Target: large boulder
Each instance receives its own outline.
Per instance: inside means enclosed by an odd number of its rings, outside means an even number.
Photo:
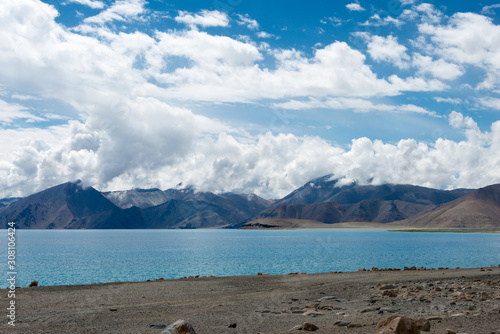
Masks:
[[[165,330],[160,333],[162,334],[196,334],[191,324],[184,320],[177,320],[177,321],[168,326]]]
[[[379,322],[377,326],[376,334],[419,334],[423,331],[430,331],[430,324],[428,320],[424,319],[417,319],[417,320],[407,317],[395,314]]]

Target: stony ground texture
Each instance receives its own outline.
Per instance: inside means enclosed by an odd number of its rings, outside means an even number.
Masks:
[[[2,333],[159,333],[168,325],[181,318],[190,322],[198,334],[211,333],[304,333],[291,329],[308,321],[320,328],[314,333],[375,333],[377,323],[393,314],[429,319],[431,326],[430,333],[472,333],[500,334],[500,268],[470,269],[415,270],[393,271],[367,271],[348,273],[268,275],[233,277],[207,277],[132,283],[119,283],[70,286],[22,288],[17,290],[16,299],[17,324],[14,329],[3,321],[0,327]],[[2,299],[6,311],[8,300],[6,291]]]

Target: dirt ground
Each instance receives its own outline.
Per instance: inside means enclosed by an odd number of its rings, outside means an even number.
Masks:
[[[377,323],[393,314],[400,314],[415,318],[429,318],[431,325],[430,333],[447,333],[447,329],[460,333],[500,333],[500,268],[387,271],[370,271],[343,273],[241,276],[237,277],[212,277],[70,286],[18,288],[16,292],[16,327],[8,326],[6,318],[9,299],[5,289],[2,303],[5,314],[0,329],[2,333],[160,333],[165,326],[179,319],[183,319],[191,323],[197,334],[212,333],[289,333],[292,328],[305,322],[310,322],[320,327],[315,333],[375,333]]]

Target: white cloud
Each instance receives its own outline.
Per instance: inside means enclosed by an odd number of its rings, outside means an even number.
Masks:
[[[349,3],[351,4],[347,4],[346,7],[348,9],[351,11],[365,11],[365,9],[358,3]]]
[[[437,78],[445,80],[453,80],[464,74],[464,72],[461,67],[455,64],[447,62],[442,59],[434,60],[429,56],[423,56],[417,53],[413,55],[413,65],[417,67],[421,73],[427,73]]]
[[[404,91],[436,91],[448,88],[440,80],[415,77],[400,78],[397,74],[382,79],[366,63],[366,56],[343,42],[336,42],[316,48],[311,55],[292,49],[278,49],[195,30],[157,32],[153,37],[143,33],[118,33],[96,24],[72,31],[56,23],[57,12],[53,6],[30,0],[0,1],[0,78],[9,84],[5,95],[15,92],[21,99],[29,94],[38,98],[57,100],[61,105],[59,117],[79,117],[59,126],[46,128],[0,129],[0,196],[25,195],[69,180],[82,179],[88,183],[106,189],[158,186],[166,189],[182,181],[201,190],[251,192],[271,197],[282,196],[312,178],[332,172],[347,180],[420,184],[429,186],[476,187],[499,181],[500,122],[493,123],[490,132],[482,132],[472,119],[452,112],[449,123],[465,135],[461,142],[439,139],[433,144],[407,139],[393,144],[361,138],[355,139],[349,149],[338,147],[321,138],[271,133],[250,137],[243,131],[177,106],[185,100],[195,101],[268,103],[265,99],[291,100],[284,107],[305,109],[315,105],[359,111],[411,112],[433,115],[431,110],[412,104],[376,104],[369,99],[400,94]],[[93,18],[92,22],[131,21],[146,13],[141,1],[118,1]],[[34,115],[31,108],[1,100],[3,122],[9,124],[35,117],[46,119],[55,115]],[[229,25],[229,18],[209,19],[210,15],[186,13],[181,21],[189,25]],[[442,30],[457,28],[457,26],[439,26],[435,35],[427,33],[436,45],[458,48]],[[479,58],[484,68],[493,68],[493,58],[486,54]],[[277,65],[269,69],[263,63],[262,48]],[[439,55],[437,49],[432,59],[443,59],[450,63],[465,64]],[[492,29],[492,22],[486,22],[485,27]],[[490,41],[487,51],[496,46]],[[485,39],[494,38],[484,33]]]
[[[192,27],[199,25],[203,27],[213,27],[217,26],[226,27],[229,25],[229,18],[226,13],[215,10],[211,11],[207,10],[203,10],[198,14],[194,14],[184,11],[179,11],[178,16],[174,18],[177,22],[185,24]]]
[[[494,8],[495,9],[500,8],[500,4],[493,4],[495,5],[484,6],[482,9],[481,13],[486,14],[495,14]]]
[[[253,30],[257,30],[259,27],[259,25],[257,21],[253,19],[247,14],[243,15],[239,14],[238,15],[239,20],[236,22],[240,25],[244,25],[249,29]]]
[[[400,68],[408,68],[409,65],[408,62],[410,58],[406,53],[407,49],[406,47],[398,43],[397,38],[391,35],[387,36],[389,37],[373,36],[368,44],[368,52],[373,59],[377,61],[384,61],[389,62]]]
[[[12,99],[21,100],[41,100],[41,98],[26,94],[12,94],[11,97]]]
[[[400,27],[405,23],[400,20],[390,16],[386,16],[382,18],[379,14],[375,13],[377,14],[372,15],[368,20],[362,23],[360,23],[360,25],[365,26],[387,26],[391,24],[395,25],[396,27]]]
[[[414,6],[413,7],[414,10],[424,15],[423,19],[428,23],[435,24],[439,24],[443,16],[443,13],[435,8],[434,5],[427,3],[422,3],[422,4]]]
[[[400,1],[402,5],[410,5],[415,3],[417,1],[415,0],[398,0]]]
[[[424,114],[432,116],[436,116],[436,113],[419,106],[409,104],[401,105],[376,104],[369,100],[356,98],[339,98],[317,99],[311,98],[305,101],[293,100],[282,103],[276,103],[272,105],[276,108],[279,108],[293,110],[305,110],[319,108],[337,110],[350,110],[361,113],[373,111],[377,111],[397,113],[415,113]]]
[[[257,33],[257,36],[260,38],[269,38],[273,37],[273,35],[263,31],[261,31]]]
[[[139,19],[141,14],[143,14],[146,12],[145,8],[146,0],[116,0],[111,6],[98,14],[94,16],[83,19],[85,23],[94,23],[103,25],[108,22],[117,21],[124,22],[128,22]]]
[[[35,115],[29,111],[29,109],[21,105],[17,104],[8,103],[0,99],[0,124],[9,124],[13,123],[16,119],[23,119],[27,122],[30,123],[44,121],[45,119],[41,117]]]
[[[451,17],[446,25],[439,25],[428,23],[424,23],[419,26],[419,30],[425,35],[430,36],[434,46],[432,50],[435,54],[450,62],[458,64],[469,64],[486,70],[486,79],[478,86],[485,88],[492,88],[500,86],[500,26],[493,24],[490,18],[480,15],[472,13],[456,13]]]
[[[67,1],[63,4],[74,3],[75,3],[87,6],[93,9],[101,9],[105,7],[105,5],[102,1],[94,0],[65,0]]]
[[[496,110],[500,110],[500,99],[498,98],[489,97],[485,97],[483,98],[479,98],[478,100],[480,105],[483,107]]]
[[[450,98],[434,97],[434,100],[440,103],[445,102],[443,103],[457,104],[461,104],[462,102],[463,101],[459,98]]]

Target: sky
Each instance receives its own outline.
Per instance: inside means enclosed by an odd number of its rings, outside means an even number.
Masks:
[[[156,187],[162,189],[192,185],[199,191],[253,193],[266,198],[279,198],[312,179],[331,173],[343,184],[355,182],[362,184],[400,183],[445,189],[476,188],[500,182],[500,2],[392,0],[354,1],[171,0],[2,0],[0,6],[0,197],[25,196],[58,184],[79,179],[101,191]]]

